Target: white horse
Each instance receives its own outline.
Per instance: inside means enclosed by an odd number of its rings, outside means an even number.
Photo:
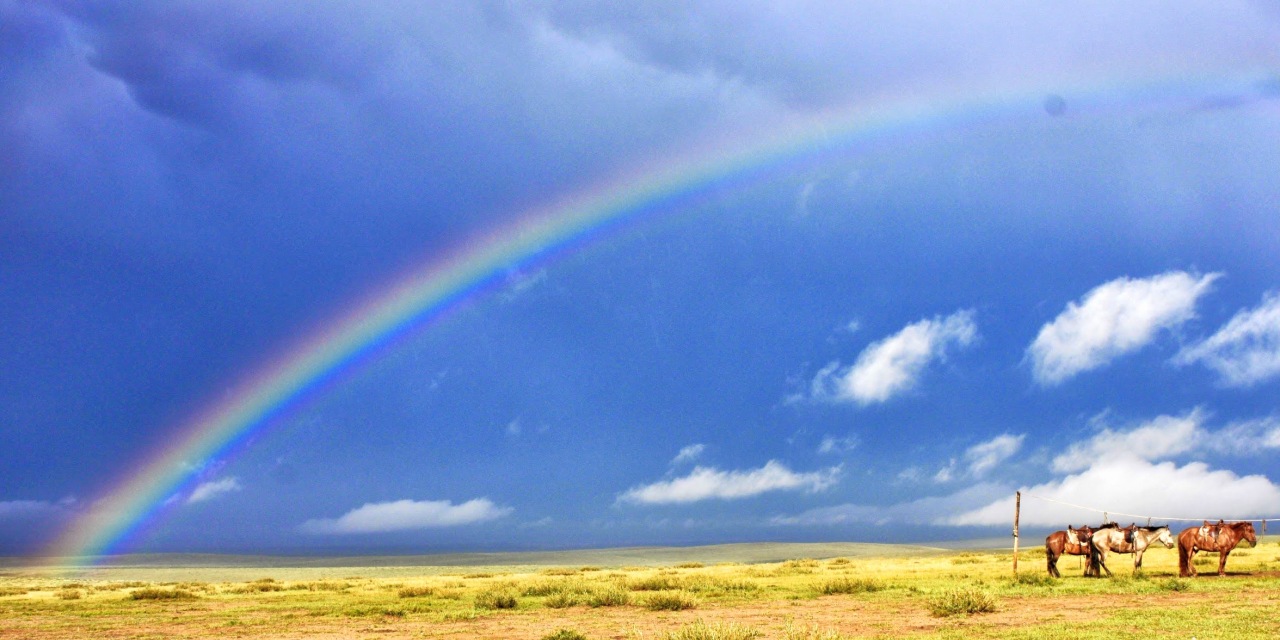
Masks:
[[[1159,542],[1167,548],[1174,548],[1175,542],[1168,526],[1150,527],[1138,527],[1131,524],[1128,528],[1108,527],[1096,530],[1092,538],[1093,554],[1093,575],[1100,575],[1098,568],[1105,570],[1108,576],[1113,575],[1105,563],[1107,552],[1128,554],[1135,554],[1134,563],[1134,574],[1140,570],[1144,552],[1152,543]]]

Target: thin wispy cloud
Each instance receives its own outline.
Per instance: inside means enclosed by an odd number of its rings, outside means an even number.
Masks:
[[[691,462],[699,458],[706,448],[704,444],[692,444],[682,448],[672,460],[670,464],[675,465]]]
[[[978,334],[972,310],[962,310],[948,316],[922,320],[908,325],[897,333],[867,346],[861,353],[853,365],[845,368],[837,363],[830,364],[818,372],[809,387],[813,398],[837,401],[849,401],[864,405],[884,402],[915,387],[920,377],[931,363],[945,358],[950,349],[970,346],[977,338]]]
[[[816,451],[821,454],[835,454],[846,453],[855,449],[860,444],[860,439],[855,435],[850,435],[842,437],[838,437],[827,435],[821,441]]]
[[[1233,387],[1248,387],[1280,375],[1280,294],[1268,293],[1258,307],[1241,311],[1209,338],[1183,349],[1174,360],[1179,364],[1201,363],[1217,373],[1222,384]]]
[[[11,500],[7,501],[0,501],[0,520],[25,521],[67,517],[75,504],[75,500],[65,500],[57,502],[53,502],[38,500]]]
[[[201,483],[190,493],[185,502],[188,504],[192,504],[206,501],[231,492],[241,491],[243,488],[237,477],[228,477],[219,480]]]
[[[337,518],[307,520],[300,528],[301,532],[315,534],[357,534],[451,527],[485,522],[503,517],[512,513],[513,509],[496,505],[486,498],[478,498],[456,505],[449,501],[415,501],[407,499],[389,502],[365,504]]]
[[[998,465],[1018,452],[1021,448],[1025,435],[1002,434],[989,440],[972,446],[966,449],[960,460],[953,459],[933,477],[936,482],[947,482],[960,478],[975,478],[983,476]]]
[[[1272,450],[1280,449],[1280,418],[1270,417],[1261,419],[1241,421],[1230,424],[1211,435],[1201,438],[1201,446],[1206,450],[1228,455],[1242,456],[1270,454]]]
[[[1173,328],[1193,318],[1197,300],[1208,291],[1220,274],[1214,273],[1198,277],[1182,271],[1174,271],[1143,279],[1121,278],[1100,285],[1087,293],[1081,300],[1068,303],[1066,309],[1042,328],[1027,351],[1036,381],[1043,386],[1056,385],[1082,372],[1104,366],[1117,357],[1140,349],[1152,341],[1160,330]]]
[[[952,514],[980,507],[1014,491],[1011,487],[997,483],[979,482],[951,494],[940,496],[929,496],[896,504],[882,505],[849,503],[812,509],[794,515],[779,515],[770,519],[771,524],[782,526],[844,526],[852,524],[886,525],[893,524],[926,525],[935,524],[939,514]]]
[[[696,467],[686,476],[635,487],[618,496],[618,502],[652,505],[689,503],[712,499],[727,500],[741,499],[776,491],[795,491],[820,492],[837,484],[843,467],[837,466],[814,472],[796,473],[781,463],[771,460],[761,468],[743,471],[726,471],[710,467]]]

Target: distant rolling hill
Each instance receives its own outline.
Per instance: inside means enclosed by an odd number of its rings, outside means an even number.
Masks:
[[[816,543],[741,543],[683,547],[634,547],[576,550],[452,553],[417,555],[365,555],[319,556],[207,554],[129,554],[110,557],[96,565],[103,568],[149,567],[154,568],[331,568],[354,567],[465,567],[488,566],[658,566],[689,562],[712,564],[729,562],[744,563],[778,562],[796,558],[831,558],[835,557],[920,555],[944,552],[950,549],[990,546],[974,541],[967,543],[941,543],[937,546],[846,542]],[[0,559],[0,566],[15,568],[32,563],[17,559]]]

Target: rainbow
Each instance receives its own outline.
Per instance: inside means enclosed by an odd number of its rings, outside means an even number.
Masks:
[[[790,122],[770,139],[709,145],[680,158],[593,186],[572,196],[516,217],[514,222],[476,238],[445,255],[432,255],[424,264],[392,279],[389,285],[239,381],[231,391],[175,429],[171,442],[143,457],[142,462],[83,511],[40,556],[51,566],[75,568],[91,564],[115,551],[142,532],[199,479],[202,467],[212,461],[224,461],[346,372],[388,350],[397,339],[502,285],[510,272],[541,264],[650,216],[689,209],[694,205],[790,170],[800,169],[873,145],[954,128],[982,126],[1009,118],[1046,117],[1044,84],[1013,90],[935,92],[928,97],[884,98]],[[1139,85],[1119,82],[1071,83],[1055,91],[1068,97],[1071,115],[1135,108],[1183,108],[1209,93],[1258,86],[1259,78],[1211,76],[1190,78],[1185,75]]]

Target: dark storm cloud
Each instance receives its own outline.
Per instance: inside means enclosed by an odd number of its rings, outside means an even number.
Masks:
[[[689,132],[769,109],[768,104],[718,84],[646,67],[555,30],[533,13],[496,4],[107,2],[0,2],[0,54],[6,79],[0,86],[0,252],[0,300],[7,330],[0,337],[0,399],[7,442],[0,464],[13,472],[0,479],[0,497],[63,445],[62,464],[108,475],[136,445],[163,437],[166,428],[271,354],[409,264],[528,208],[674,144]],[[100,480],[55,473],[40,499],[90,491]]]
[[[311,5],[260,3],[78,2],[68,1],[61,6],[81,26],[92,51],[88,60],[97,68],[123,81],[141,106],[156,113],[200,125],[225,123],[253,106],[255,81],[283,84],[305,82],[319,82],[342,88],[358,84],[376,62],[387,55],[387,38],[350,38],[350,34],[378,30],[355,5],[330,3]]]

